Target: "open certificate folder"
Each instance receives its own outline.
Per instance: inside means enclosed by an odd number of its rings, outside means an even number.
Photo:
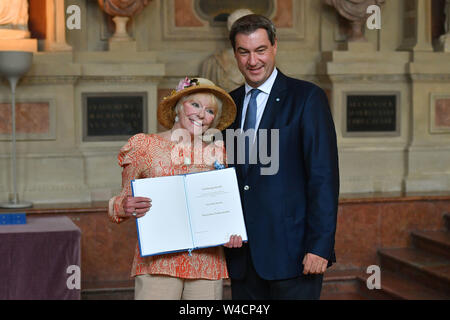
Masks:
[[[182,251],[190,251],[195,249],[222,245],[228,242],[231,235],[235,234],[241,236],[243,241],[247,241],[247,237],[236,176],[234,168],[173,176],[139,179],[131,181],[133,196],[147,197],[152,199],[152,206],[145,216],[137,219],[139,245],[141,256],[147,256]]]

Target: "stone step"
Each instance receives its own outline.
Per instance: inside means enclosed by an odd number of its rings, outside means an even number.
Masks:
[[[322,293],[320,299],[321,300],[369,300],[367,297],[357,292],[345,292],[343,293]]]
[[[105,281],[83,282],[81,284],[81,299],[84,300],[134,300],[134,280],[127,280],[125,281]]]
[[[121,286],[114,283],[100,283],[95,286],[90,287],[81,290],[81,299],[84,300],[134,300],[134,286]],[[230,279],[225,279],[223,285],[223,300],[231,300],[231,290]]]
[[[381,271],[392,271],[398,273],[403,276],[418,282],[427,287],[437,290],[446,294],[450,294],[450,259],[428,252],[414,248],[402,248],[398,249],[382,249],[378,251],[381,264]]]
[[[367,288],[366,282],[369,275],[358,277],[361,283],[360,290],[363,295],[370,298],[378,300],[450,300],[450,295],[429,288],[420,283],[411,279],[386,270],[381,270],[381,289],[373,289],[371,290]]]
[[[81,299],[84,300],[134,300],[134,287],[130,287],[128,288],[113,288],[91,289],[86,289],[81,291]]]
[[[324,276],[321,295],[320,300],[369,300],[369,297],[361,292],[360,288],[360,284],[358,278],[363,276],[363,270],[355,269],[357,270],[327,270]]]
[[[411,233],[412,237],[414,246],[422,250],[444,256],[450,259],[450,232],[446,231],[414,231]]]

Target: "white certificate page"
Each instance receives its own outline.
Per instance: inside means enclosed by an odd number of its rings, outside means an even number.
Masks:
[[[189,210],[195,247],[199,248],[219,245],[227,243],[231,235],[240,235],[243,241],[247,241],[247,235],[243,215],[238,186],[236,175],[234,168],[229,168],[225,169],[210,171],[187,175],[185,184],[186,184],[188,203]]]
[[[137,219],[137,223],[139,243],[142,256],[152,255],[177,251],[186,250],[193,247],[192,235],[191,234],[185,194],[184,181],[184,176],[170,176],[163,177],[140,179],[132,181],[133,195],[152,198],[152,206],[145,216]]]

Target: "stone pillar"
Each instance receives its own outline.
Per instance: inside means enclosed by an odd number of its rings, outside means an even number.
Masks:
[[[403,25],[404,35],[403,44],[398,48],[401,50],[419,52],[433,52],[432,39],[432,28],[431,21],[432,15],[431,4],[431,0],[412,0],[405,2],[404,19],[404,27]]]
[[[433,51],[432,40],[431,21],[432,15],[431,4],[431,0],[417,0],[417,44],[413,47],[413,51]]]
[[[407,154],[408,172],[405,181],[405,190],[413,192],[429,192],[450,190],[450,147],[450,123],[446,120],[450,115],[449,100],[450,94],[450,55],[433,51],[431,25],[431,0],[417,0],[417,43],[411,48],[413,52],[411,62],[406,66],[411,80],[411,133],[410,142]]]
[[[65,32],[66,28],[65,21],[65,10],[64,1],[56,0],[46,0],[46,13],[47,17],[46,26],[46,30],[45,51],[71,51],[72,47],[66,43],[66,37]]]
[[[409,80],[404,71],[410,57],[410,52],[357,51],[352,48],[345,51],[339,50],[322,53],[322,60],[318,65],[317,71],[323,79],[329,79],[329,98],[335,124],[338,144],[341,178],[341,193],[403,192],[406,167],[405,148],[407,148],[409,135]],[[374,124],[393,119],[395,124],[394,128],[384,129],[374,128]],[[395,118],[392,116],[392,109],[388,110],[385,100],[387,96],[394,97]],[[366,130],[352,126],[357,122],[362,122],[364,126],[371,128]],[[386,117],[387,111],[391,116]]]

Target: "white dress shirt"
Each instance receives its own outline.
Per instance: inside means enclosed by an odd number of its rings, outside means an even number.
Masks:
[[[278,73],[277,69],[274,68],[273,72],[265,82],[257,88],[261,91],[258,95],[256,100],[257,104],[256,123],[255,131],[258,130],[260,122],[272,88]],[[243,108],[241,118],[241,130],[243,130],[243,126],[245,121],[245,117],[250,99],[251,96],[250,91],[254,88],[249,85],[245,81],[245,96],[243,104]]]

